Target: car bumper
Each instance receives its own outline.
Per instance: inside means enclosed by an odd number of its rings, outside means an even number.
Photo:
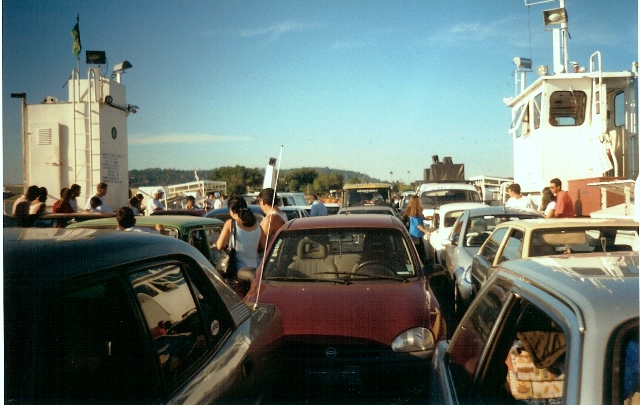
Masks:
[[[290,376],[307,386],[378,386],[387,383],[398,385],[399,381],[411,384],[424,377],[428,370],[434,350],[410,353],[397,353],[392,351],[390,347],[369,343],[323,342],[299,341],[289,340],[283,346],[283,363]]]

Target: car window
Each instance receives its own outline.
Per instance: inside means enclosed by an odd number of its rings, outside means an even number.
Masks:
[[[507,289],[494,284],[486,293],[477,297],[473,305],[456,330],[447,351],[449,358],[453,381],[456,390],[460,396],[465,397],[470,394],[473,379],[476,372],[483,349],[498,318],[507,297]]]
[[[640,397],[640,361],[638,349],[639,339],[638,319],[626,323],[618,329],[612,336],[611,342],[609,346],[613,348],[611,361],[609,363],[614,371],[610,374],[611,378],[611,388],[612,398],[611,403],[633,403],[633,397]]]
[[[216,243],[221,233],[221,228],[219,227],[205,227],[206,237],[209,245],[209,249],[212,250],[216,249]]]
[[[362,281],[375,276],[400,277],[414,277],[418,272],[411,258],[409,246],[401,231],[389,230],[358,228],[339,230],[328,228],[303,231],[288,231],[280,234],[266,260],[267,265],[264,274],[264,279],[274,278],[302,281],[345,278]]]
[[[157,396],[158,391],[153,371],[152,353],[144,343],[146,337],[134,314],[134,309],[123,283],[114,277],[100,282],[83,282],[82,286],[64,285],[49,291],[41,308],[45,309],[40,329],[39,359],[37,369],[39,376],[36,380],[48,383],[38,384],[39,395],[45,398],[57,398],[91,400],[135,398],[139,399]]]
[[[232,326],[229,314],[217,295],[209,288],[201,289],[197,288],[198,284],[202,285],[203,279],[195,273],[189,278],[187,271],[194,273],[194,268],[176,264],[164,264],[143,269],[130,274],[129,280],[134,290],[148,329],[148,334],[153,338],[154,342],[156,360],[161,369],[167,384],[176,386],[185,379],[207,354],[209,350],[219,344]],[[156,294],[152,296],[144,292],[152,289]]]
[[[479,255],[485,258],[489,263],[493,263],[497,254],[499,248],[509,228],[500,228],[492,233],[491,235],[482,246],[479,252]]]
[[[421,202],[424,209],[432,209],[445,204],[460,202],[480,202],[480,198],[477,192],[470,190],[448,189],[441,190],[424,191],[421,195]]]
[[[480,400],[475,402],[490,403],[504,403],[508,401],[525,401],[540,400],[544,403],[568,403],[563,396],[565,381],[572,371],[566,367],[568,336],[567,327],[559,323],[551,308],[546,303],[539,305],[514,294],[515,299],[510,304],[501,317],[500,326],[495,328],[495,332],[486,345],[486,356],[479,372],[480,378],[476,383],[474,393]]]
[[[452,227],[457,219],[461,216],[464,211],[450,211],[445,214],[443,227]]]
[[[463,223],[464,221],[460,217],[454,225],[450,236],[450,240],[453,242],[457,242],[460,235],[462,231]]]
[[[502,252],[498,263],[505,261],[518,259],[522,257],[522,249],[524,234],[522,231],[516,229],[512,229],[507,239],[506,244]]]
[[[638,235],[638,229],[630,227],[600,227],[592,226],[582,228],[574,227],[567,229],[542,229],[532,232],[530,251],[530,256],[534,257],[559,253],[585,253],[594,252],[637,251],[640,245]]]

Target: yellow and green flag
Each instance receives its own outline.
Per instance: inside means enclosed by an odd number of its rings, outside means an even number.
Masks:
[[[71,31],[71,35],[74,40],[72,51],[72,52],[78,59],[82,49],[80,37],[79,22],[79,17],[78,15],[77,21],[74,27]]]

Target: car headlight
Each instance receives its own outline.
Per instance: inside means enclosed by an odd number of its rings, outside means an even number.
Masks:
[[[394,352],[407,352],[422,351],[434,348],[434,338],[432,333],[428,328],[420,327],[413,328],[406,331],[397,336],[392,342],[391,347]]]
[[[471,284],[471,266],[470,266],[464,271],[462,279],[463,279],[465,283]]]

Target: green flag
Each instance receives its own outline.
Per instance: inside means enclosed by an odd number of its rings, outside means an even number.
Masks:
[[[79,60],[79,56],[81,52],[82,47],[81,44],[79,26],[79,16],[76,23],[74,27],[71,31],[71,35],[74,40],[72,51],[72,52]]]

